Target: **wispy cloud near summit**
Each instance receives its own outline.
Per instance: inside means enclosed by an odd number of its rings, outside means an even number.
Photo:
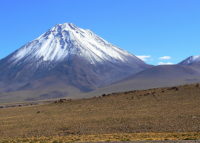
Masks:
[[[144,61],[147,61],[147,57],[148,58],[152,57],[149,55],[143,55],[139,56],[141,55],[136,55],[136,57],[137,57]]]

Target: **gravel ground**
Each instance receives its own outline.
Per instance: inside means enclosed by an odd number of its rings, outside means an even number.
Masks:
[[[55,102],[56,101],[39,101],[35,102],[28,102],[24,103],[26,102],[22,103],[15,103],[11,104],[13,103],[7,104],[0,104],[0,108],[7,108],[20,107],[25,106],[38,105],[47,104]]]

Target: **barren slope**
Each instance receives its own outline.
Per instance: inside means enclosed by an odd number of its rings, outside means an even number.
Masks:
[[[186,66],[180,65],[165,65],[152,67],[135,74],[132,75],[117,81],[108,86],[101,88],[98,89],[89,93],[85,94],[85,96],[100,95],[104,93],[120,92],[132,90],[136,90],[161,87],[177,86],[187,84],[196,83],[200,82],[200,62],[197,62]]]

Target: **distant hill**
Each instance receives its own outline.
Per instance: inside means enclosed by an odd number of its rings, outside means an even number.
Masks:
[[[147,89],[151,88],[164,87],[176,86],[186,84],[196,83],[200,83],[200,62],[197,62],[186,66],[180,65],[161,65],[149,68],[140,72],[124,78],[115,82],[110,85],[96,90],[85,95],[89,96],[96,95],[100,95],[104,93],[122,92],[126,91],[135,90]]]

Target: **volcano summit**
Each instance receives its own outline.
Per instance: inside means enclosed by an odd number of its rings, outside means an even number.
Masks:
[[[88,92],[97,89],[98,87],[105,86],[115,81],[148,68],[151,67],[130,53],[115,46],[93,33],[91,30],[78,28],[73,23],[66,23],[62,24],[59,24],[49,30],[34,40],[26,44],[16,51],[6,57],[0,61],[0,91],[4,96],[6,93],[5,100],[11,96],[11,93],[14,99],[16,91],[28,91],[32,92],[35,90],[39,91],[43,89],[38,95],[34,94],[31,99],[35,100],[39,100],[41,96],[45,99],[56,98],[59,92],[59,96],[71,96],[76,93],[84,92]],[[56,96],[53,96],[55,92]],[[26,98],[25,94],[23,98]]]

